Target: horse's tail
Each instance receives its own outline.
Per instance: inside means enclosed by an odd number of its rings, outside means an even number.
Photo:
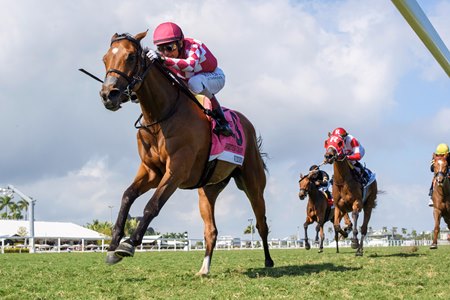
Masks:
[[[267,153],[262,151],[262,146],[263,140],[260,134],[257,138],[257,143],[258,149],[263,165],[264,170],[267,172],[269,172],[265,161],[268,159],[269,159],[269,157]]]
[[[378,196],[381,195],[386,194],[386,191],[382,190],[377,190],[376,194],[376,198],[374,199],[373,208],[377,208],[376,207],[378,203]]]

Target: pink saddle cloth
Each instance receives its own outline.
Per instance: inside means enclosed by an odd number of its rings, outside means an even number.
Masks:
[[[222,135],[218,135],[213,132],[216,123],[213,118],[208,117],[212,123],[211,130],[211,149],[209,159],[209,161],[216,159],[239,165],[243,165],[246,146],[246,139],[238,114],[232,110],[222,107],[226,119],[229,123],[231,130],[232,128],[233,135],[228,137]],[[196,97],[203,106],[207,109],[211,109],[211,102],[207,97],[198,95]]]

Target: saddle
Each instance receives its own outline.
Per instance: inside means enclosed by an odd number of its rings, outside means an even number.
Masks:
[[[222,135],[217,135],[214,130],[215,126],[217,125],[215,119],[207,115],[208,120],[211,122],[211,147],[209,161],[218,160],[227,161],[227,162],[241,166],[243,164],[246,145],[246,138],[238,115],[233,110],[223,107],[224,115],[230,126],[233,132],[233,135],[227,137]],[[199,103],[206,109],[211,109],[211,102],[206,96],[198,94],[195,97]]]

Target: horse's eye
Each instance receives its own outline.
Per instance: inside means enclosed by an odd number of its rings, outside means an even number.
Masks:
[[[131,54],[127,57],[127,61],[130,62],[134,61],[136,58],[136,54]]]

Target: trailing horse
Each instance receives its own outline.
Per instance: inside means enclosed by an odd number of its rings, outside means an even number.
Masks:
[[[352,168],[354,168],[347,159],[343,151],[344,143],[343,139],[337,135],[331,135],[325,143],[326,152],[325,155],[325,162],[334,165],[334,172],[332,192],[335,208],[334,224],[335,232],[335,240],[338,241],[338,233],[344,234],[344,231],[341,229],[340,222],[345,212],[352,212],[353,224],[353,229],[352,248],[357,249],[356,256],[363,256],[363,242],[366,236],[369,222],[373,208],[376,208],[376,200],[378,191],[374,173],[365,188],[355,177]],[[364,219],[361,228],[361,237],[358,243],[358,217],[362,209],[364,212]],[[337,253],[339,251],[337,245]]]
[[[260,150],[260,145],[253,126],[245,116],[238,112],[230,112],[234,122],[234,137],[229,137],[242,145],[243,137],[247,141],[243,160],[237,158],[238,164],[220,160],[210,160],[210,150],[213,137],[219,139],[224,137],[211,136],[211,123],[205,113],[205,109],[200,105],[182,82],[158,61],[150,61],[146,56],[140,42],[148,32],[143,32],[134,36],[127,34],[113,35],[109,49],[103,58],[106,69],[106,75],[100,94],[104,105],[108,110],[117,111],[122,104],[138,96],[143,118],[139,123],[137,135],[138,149],[141,162],[133,181],[123,194],[120,210],[113,229],[112,238],[106,260],[110,264],[115,264],[125,257],[134,255],[135,247],[141,244],[144,234],[150,223],[158,214],[168,199],[178,188],[185,189],[198,188],[200,213],[204,223],[204,235],[206,247],[203,263],[197,275],[205,275],[209,273],[212,256],[218,233],[215,222],[214,211],[215,202],[219,194],[233,178],[238,188],[246,193],[256,218],[256,226],[262,239],[266,268],[275,265],[270,257],[267,239],[268,231],[265,202],[263,193],[266,185],[265,166]],[[151,189],[156,189],[143,210],[143,216],[134,232],[129,238],[122,242],[126,218],[134,200]]]
[[[323,252],[324,231],[323,228],[324,224],[329,221],[333,223],[334,217],[334,208],[329,207],[327,198],[323,192],[317,187],[311,177],[312,173],[304,176],[300,173],[299,188],[300,188],[299,195],[300,200],[304,200],[308,194],[308,201],[306,209],[306,219],[304,225],[303,225],[305,233],[305,249],[309,250],[311,247],[309,242],[307,230],[309,225],[315,222],[317,223],[316,230],[315,242],[319,244],[319,253]],[[352,224],[346,212],[344,215],[344,221],[347,226],[344,228],[345,238],[348,234],[352,229]],[[319,231],[320,233],[320,242],[319,239]]]
[[[430,249],[437,249],[437,240],[439,235],[440,229],[440,221],[442,217],[449,228],[450,228],[450,181],[448,175],[448,168],[447,155],[439,155],[433,154],[434,175],[433,182],[433,191],[432,196],[434,211],[433,209],[434,223],[434,232],[432,246],[431,244]]]

